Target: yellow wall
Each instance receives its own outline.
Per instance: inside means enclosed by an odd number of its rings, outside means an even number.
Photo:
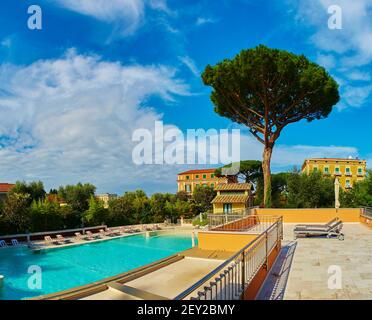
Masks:
[[[223,204],[221,203],[214,203],[213,206],[213,213],[215,214],[219,214],[224,213],[223,210]],[[245,209],[248,205],[249,204],[239,203],[233,203],[232,206],[232,210],[235,211],[240,211]]]
[[[362,160],[348,159],[343,160],[341,159],[338,160],[334,159],[310,159],[306,160],[305,164],[302,169],[302,172],[309,174],[315,170],[317,170],[322,173],[324,173],[325,167],[328,167],[329,172],[328,176],[333,178],[337,177],[339,180],[342,187],[346,190],[346,180],[350,181],[351,188],[355,182],[363,180],[365,178],[366,170],[366,161]],[[340,171],[339,175],[335,174],[335,167],[339,167]],[[358,168],[362,168],[363,175],[358,174]],[[346,167],[350,168],[350,174],[346,175]]]
[[[190,193],[193,193],[197,185],[202,186],[202,185],[206,185],[212,187],[214,187],[221,183],[227,183],[227,178],[223,177],[218,177],[214,176],[214,173],[206,172],[199,172],[201,173],[185,174],[179,174],[177,180],[178,192],[182,191],[186,191],[186,185],[190,185],[190,189],[191,189]],[[206,175],[206,178],[203,178],[203,175]]]
[[[324,223],[329,221],[338,216],[343,222],[360,222],[360,217],[361,209],[357,208],[343,208],[336,210],[331,208],[329,209],[255,209],[256,214],[261,215],[274,215],[283,216],[283,223]]]
[[[236,252],[243,248],[246,245],[258,237],[258,235],[252,234],[235,233],[223,232],[218,232],[198,231],[198,247],[203,250],[216,250]]]

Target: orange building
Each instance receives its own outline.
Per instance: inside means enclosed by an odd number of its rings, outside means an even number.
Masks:
[[[206,186],[215,187],[220,184],[225,184],[231,182],[237,182],[237,176],[224,177],[226,176],[221,177],[217,177],[214,173],[216,169],[212,169],[203,169],[191,170],[180,173],[179,172],[177,182],[178,188],[178,192],[184,191],[191,195],[197,186]]]
[[[7,195],[10,191],[15,185],[14,184],[4,183],[0,183],[0,200],[3,201],[6,199]]]

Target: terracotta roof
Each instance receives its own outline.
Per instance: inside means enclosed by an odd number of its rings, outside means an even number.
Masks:
[[[214,168],[210,169],[199,169],[191,170],[179,173],[178,175],[191,174],[210,173],[214,173],[216,169]]]
[[[215,187],[215,191],[233,191],[240,190],[238,191],[245,190],[251,190],[252,188],[250,183],[226,183],[224,184],[219,184]]]
[[[218,195],[220,196],[216,196],[212,201],[212,203],[247,203],[249,199],[249,196],[247,195]]]
[[[10,191],[13,186],[14,188],[14,184],[4,183],[0,183],[0,192],[5,193],[6,193]]]

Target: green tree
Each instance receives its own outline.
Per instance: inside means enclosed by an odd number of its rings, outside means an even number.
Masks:
[[[368,170],[365,179],[361,181],[355,183],[352,189],[344,191],[342,189],[340,193],[340,198],[341,206],[346,207],[359,207],[363,206],[372,207],[372,170]]]
[[[286,51],[274,49],[261,45],[255,48],[241,51],[233,60],[226,59],[213,67],[208,65],[202,75],[203,83],[213,88],[211,99],[215,107],[215,112],[236,122],[247,126],[256,139],[264,145],[263,160],[262,164],[264,179],[264,206],[271,206],[271,172],[270,168],[271,158],[274,146],[284,127],[291,123],[297,122],[303,119],[309,121],[325,118],[329,115],[333,107],[339,100],[338,86],[336,82],[326,71],[323,67],[311,62],[303,55],[296,55]]]
[[[46,200],[40,200],[36,201],[34,200],[31,206],[30,211],[30,232],[37,232],[53,230],[59,230],[64,228],[63,217],[60,213],[60,208],[58,203],[53,202]]]
[[[36,181],[28,183],[24,181],[18,181],[14,184],[16,185],[11,189],[10,194],[14,193],[19,194],[28,194],[29,196],[29,206],[34,201],[44,200],[46,193],[44,189],[43,183],[40,181]]]
[[[243,180],[244,182],[249,183],[256,185],[258,180],[259,179],[263,176],[262,169],[262,162],[257,160],[244,160],[239,162],[239,172],[237,173],[238,177],[239,180]],[[222,174],[222,169],[225,168],[229,168],[234,164],[229,164],[219,168],[217,168],[215,172],[216,175],[219,176]],[[235,163],[234,167],[237,167],[237,163]]]
[[[104,208],[104,204],[102,200],[97,199],[93,196],[92,195],[89,201],[89,206],[88,210],[85,211],[83,215],[84,225],[89,226],[96,226],[104,224],[107,222],[108,214],[107,209]]]
[[[206,212],[212,209],[212,205],[211,201],[215,198],[216,194],[216,191],[214,191],[213,187],[208,186],[204,186],[198,185],[194,190],[193,195],[193,199],[197,207],[199,212]]]
[[[149,201],[151,216],[152,222],[163,222],[166,218],[166,210],[165,206],[167,201],[170,202],[175,202],[176,200],[176,196],[168,193],[164,194],[160,193],[155,193],[150,197]],[[179,199],[182,201],[184,200]],[[187,202],[187,197],[186,200]]]
[[[59,207],[59,214],[62,218],[64,229],[70,229],[83,227],[84,223],[83,222],[83,217],[82,212],[75,210],[69,205],[64,205]]]
[[[30,194],[21,193],[17,193],[11,192],[5,201],[3,210],[3,214],[5,219],[10,225],[10,229],[18,233],[23,233],[29,231],[30,221],[30,213],[29,215],[30,207],[29,208]]]
[[[309,175],[308,175],[295,172],[289,175],[288,180],[287,193],[288,191],[288,206],[294,208],[311,208],[334,207],[334,180],[327,177],[323,177],[320,172],[313,172]]]
[[[129,197],[117,197],[117,198],[110,200],[109,204],[108,213],[108,221],[107,223],[111,226],[126,225],[133,224],[133,218],[132,199],[129,199]]]
[[[79,183],[76,185],[68,185],[64,187],[61,186],[58,191],[58,196],[63,200],[67,202],[72,208],[74,210],[78,211],[82,213],[89,209],[89,202],[90,198],[94,195],[96,188],[94,185],[87,183],[85,184]]]

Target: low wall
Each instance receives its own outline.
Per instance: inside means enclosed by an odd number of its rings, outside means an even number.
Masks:
[[[203,250],[212,250],[229,251],[233,252],[238,251],[250,242],[259,236],[256,234],[249,234],[238,232],[229,232],[207,231],[198,231],[198,247]]]
[[[357,208],[344,208],[336,209],[332,208],[306,209],[288,209],[260,208],[255,209],[255,214],[260,215],[272,215],[283,216],[283,223],[325,223],[337,217],[341,219],[344,222],[360,222],[360,216],[363,209]]]
[[[361,217],[360,215],[360,222],[366,225],[371,228],[372,228],[372,217],[370,217],[362,215]]]

